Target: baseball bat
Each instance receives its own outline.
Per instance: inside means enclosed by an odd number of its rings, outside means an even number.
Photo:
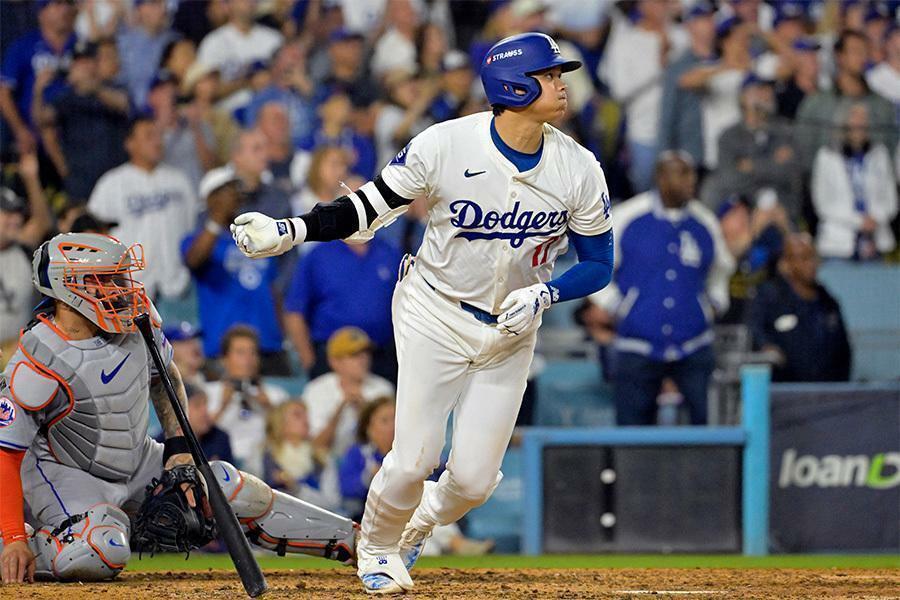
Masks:
[[[143,314],[135,318],[135,323],[147,346],[186,440],[196,466],[207,483],[208,495],[220,536],[224,541],[247,594],[251,597],[258,597],[267,591],[268,587],[263,573],[252,553],[249,543],[216,478],[182,407],[179,402],[169,375],[153,337],[149,315]]]

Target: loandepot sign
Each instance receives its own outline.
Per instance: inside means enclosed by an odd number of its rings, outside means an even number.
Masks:
[[[821,457],[810,455],[798,455],[796,449],[790,448],[783,452],[778,485],[781,489],[795,486],[801,488],[815,487],[822,488],[861,487],[883,490],[900,486],[900,452],[879,453],[872,456],[862,455],[828,455]]]

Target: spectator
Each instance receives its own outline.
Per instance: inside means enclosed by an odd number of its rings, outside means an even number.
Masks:
[[[228,227],[236,215],[255,208],[241,192],[241,179],[229,167],[210,171],[203,180],[200,187],[201,198],[207,203],[207,212],[201,218],[201,226],[180,243],[184,262],[191,271],[196,282],[199,305],[204,308],[200,313],[200,320],[204,333],[204,351],[207,357],[217,356],[224,337],[232,326],[238,323],[250,324],[255,329],[262,356],[262,373],[285,375],[290,371],[282,347],[282,336],[276,312],[276,295],[273,288],[277,277],[278,258],[252,259],[245,257],[233,243]]]
[[[771,82],[762,80],[751,74],[742,83],[740,99],[741,121],[725,130],[718,141],[718,168],[705,187],[703,198],[708,207],[715,209],[725,197],[735,193],[751,199],[760,189],[775,189],[778,199],[787,209],[793,220],[800,218],[800,179],[795,163],[796,155],[793,149],[791,132],[788,124],[775,118],[776,108],[774,90]]]
[[[442,57],[440,65],[440,88],[439,93],[429,108],[429,115],[436,122],[453,119],[476,112],[481,108],[480,104],[471,97],[474,74],[466,54],[458,50],[452,50]]]
[[[876,93],[893,103],[897,110],[898,117],[900,117],[900,26],[895,25],[886,32],[884,46],[885,46],[884,59],[866,73],[866,80],[870,88]]]
[[[851,364],[851,350],[838,303],[817,280],[818,258],[809,234],[795,234],[788,237],[779,264],[780,277],[761,286],[750,307],[748,322],[755,347],[761,350],[772,352],[776,359],[772,377],[777,382],[848,381]]]
[[[275,218],[285,218],[290,216],[291,211],[289,194],[271,184],[272,176],[268,169],[267,146],[268,140],[262,131],[255,129],[242,131],[236,140],[231,153],[231,166],[241,182],[241,192],[248,195],[243,212],[256,211],[271,215]]]
[[[305,181],[310,164],[310,157],[308,152],[296,150],[291,140],[291,131],[289,118],[284,105],[276,101],[270,101],[262,106],[257,116],[257,127],[266,137],[266,150],[268,162],[268,170],[273,176],[272,185],[293,197],[300,189]],[[301,214],[293,207],[295,203],[292,197],[292,214]]]
[[[760,78],[779,82],[789,78],[793,70],[794,61],[793,44],[804,36],[809,24],[809,16],[807,12],[807,3],[797,0],[783,0],[775,8],[775,15],[772,32],[764,36],[770,49],[757,58],[754,71]]]
[[[193,189],[185,175],[177,169],[163,164],[163,143],[161,131],[149,116],[140,116],[132,120],[126,139],[125,146],[130,161],[109,171],[98,180],[88,203],[88,210],[100,219],[118,222],[112,234],[126,244],[142,243],[147,257],[152,257],[144,268],[142,280],[151,298],[160,295],[167,298],[176,298],[184,293],[190,282],[190,274],[180,260],[179,241],[193,228],[198,210]]]
[[[182,85],[189,71],[196,61],[196,46],[192,40],[185,38],[176,38],[167,45],[164,50],[160,59],[159,71],[165,71],[171,75],[177,85]]]
[[[151,83],[147,97],[147,102],[158,126],[163,133],[164,147],[163,163],[179,169],[187,176],[192,188],[196,190],[204,173],[215,167],[217,162],[214,150],[215,139],[210,125],[203,120],[199,110],[189,105],[180,107],[176,106],[176,94],[177,90],[175,77],[167,71],[161,70]]]
[[[370,372],[371,356],[371,341],[364,331],[350,326],[337,330],[329,339],[327,355],[331,371],[310,381],[304,391],[304,398],[308,407],[310,428],[317,444],[327,448],[336,457],[342,456],[353,443],[360,412],[366,404],[380,397],[394,395],[394,386],[386,380]]]
[[[302,400],[288,400],[271,410],[268,415],[266,427],[266,442],[264,460],[264,480],[272,487],[325,509],[335,511],[340,509],[340,497],[337,472],[334,460],[326,448],[317,445],[311,440],[307,409]]]
[[[370,105],[378,96],[377,82],[367,77],[364,55],[364,37],[359,33],[345,29],[337,29],[330,35],[327,53],[328,59],[328,71],[320,78],[314,78],[317,82],[321,79],[321,87],[325,96],[337,92],[342,92],[349,95],[355,105]]]
[[[202,63],[195,62],[187,72],[181,86],[181,93],[191,101],[186,110],[196,112],[198,117],[213,133],[215,155],[217,163],[222,164],[228,162],[230,158],[230,152],[240,132],[239,126],[229,111],[219,108],[217,104],[220,81],[218,70]]]
[[[415,79],[410,71],[398,70],[387,74],[384,79],[388,100],[378,113],[375,125],[375,139],[379,165],[385,165],[416,135],[433,123],[427,115],[427,111],[438,90],[434,81]]]
[[[309,211],[317,204],[330,202],[335,198],[341,196],[341,182],[347,178],[348,172],[348,160],[347,151],[337,146],[323,145],[316,148],[308,162],[309,169],[305,184],[299,194],[292,199],[292,214],[304,214]]]
[[[326,341],[339,329],[348,325],[359,327],[377,344],[373,371],[391,380],[396,378],[396,365],[391,318],[391,305],[400,255],[396,248],[380,238],[376,237],[365,244],[350,244],[343,241],[336,241],[319,244],[300,259],[294,271],[285,300],[285,327],[305,369],[314,377],[327,371]],[[360,298],[359,289],[366,289],[365,302]]]
[[[228,22],[206,35],[199,47],[197,58],[202,63],[216,67],[222,75],[223,87],[221,93],[225,96],[244,89],[249,83],[246,78],[249,67],[256,61],[268,61],[283,42],[283,36],[273,29],[255,24],[256,0],[230,0],[228,5],[229,15]],[[229,109],[245,105],[250,99],[250,95],[247,91],[229,97],[226,101]]]
[[[314,131],[311,142],[305,142],[302,147],[315,149],[326,145],[333,146],[338,146],[345,151],[350,162],[351,171],[367,181],[372,179],[375,173],[377,160],[374,143],[370,136],[362,135],[351,126],[354,108],[348,95],[340,92],[336,92],[327,98],[320,104],[317,112],[320,119],[320,126]]]
[[[44,91],[56,75],[54,71],[44,70],[39,72],[35,81],[35,93],[33,105],[33,118],[40,128],[44,145],[58,173],[63,177],[64,187],[70,202],[82,204],[87,201],[96,183],[103,174],[125,162],[128,158],[123,147],[127,128],[130,104],[127,92],[123,89],[103,82],[98,71],[97,46],[91,43],[82,43],[75,48],[65,87],[49,105],[44,102]]]
[[[897,246],[890,224],[898,211],[897,178],[893,171],[889,150],[881,143],[876,141],[866,103],[860,102],[836,117],[836,127],[843,131],[839,145],[820,147],[813,166],[811,186],[812,199],[819,221],[816,243],[819,254],[824,257],[860,260],[871,260],[891,251]]]
[[[729,308],[717,321],[721,323],[736,324],[745,322],[747,305],[755,297],[757,288],[774,273],[776,261],[782,250],[783,240],[790,230],[790,224],[784,208],[775,201],[774,192],[770,191],[768,199],[766,195],[761,196],[754,207],[742,197],[735,195],[726,200],[717,211],[724,240],[730,253],[735,259],[737,267],[729,282]]]
[[[360,413],[356,433],[356,443],[349,447],[340,462],[339,470],[341,494],[343,498],[345,513],[356,521],[361,520],[369,487],[374,476],[380,468],[384,458],[392,446],[394,438],[395,406],[394,399],[388,395],[373,400],[363,407]]]
[[[713,317],[728,309],[728,280],[733,270],[733,263],[714,215],[694,198],[696,179],[695,168],[688,154],[669,151],[661,154],[656,169],[657,190],[641,194],[614,208],[614,221],[617,265],[613,283],[595,297],[606,311],[615,316],[617,335],[613,345],[616,351],[613,379],[618,425],[649,425],[655,422],[657,396],[665,376],[674,380],[688,407],[692,425],[705,424],[707,419],[707,390],[714,363],[711,346]]]
[[[89,2],[80,3],[74,29],[78,35],[79,39],[95,42],[114,35],[128,12],[128,5],[118,0],[93,0]]]
[[[704,166],[709,170],[714,170],[718,163],[717,146],[720,135],[726,129],[740,120],[739,100],[741,84],[751,69],[750,36],[751,26],[743,24],[734,17],[720,23],[716,29],[718,60],[711,64],[703,64],[683,74],[678,81],[681,88],[703,92],[704,96],[702,107],[702,128],[704,139]]]
[[[663,78],[666,67],[679,56],[686,46],[686,40],[682,31],[671,26],[670,3],[653,0],[638,0],[637,5],[638,19],[633,26],[623,17],[614,22],[599,75],[609,86],[612,97],[623,105],[627,121],[626,137],[630,159],[629,177],[635,191],[644,192],[653,185],[653,167],[657,151]]]
[[[715,50],[715,30],[714,11],[711,5],[702,0],[694,5],[687,13],[685,26],[690,40],[688,50],[684,53],[666,69],[664,77],[659,130],[659,146],[661,150],[682,150],[690,154],[698,166],[704,164],[704,151],[702,116],[702,108],[703,96],[699,91],[685,88],[679,85],[680,76],[697,66],[713,60]]]
[[[421,20],[418,7],[410,0],[392,0],[387,4],[385,19],[387,29],[379,38],[375,45],[371,59],[371,68],[373,75],[380,78],[397,69],[411,69],[417,64],[416,43],[416,36]]]
[[[188,420],[200,443],[201,448],[209,461],[220,460],[234,464],[235,460],[231,447],[230,439],[227,433],[215,425],[209,413],[207,396],[202,387],[189,382],[185,380],[185,390],[188,402]]]
[[[183,321],[173,326],[166,326],[164,332],[173,349],[173,359],[185,383],[190,383],[196,386],[201,386],[207,382],[204,371],[206,361],[202,345],[202,332],[194,327],[191,323]]]
[[[123,90],[127,93],[127,89],[121,78],[121,62],[117,44],[115,38],[110,37],[106,38],[102,38],[96,42],[97,46],[97,72],[102,84],[111,87]]]
[[[254,93],[245,111],[247,127],[257,124],[261,108],[272,101],[282,104],[287,111],[290,122],[290,133],[293,146],[302,147],[312,133],[315,122],[315,114],[312,104],[313,85],[306,73],[306,54],[302,44],[296,40],[287,43],[277,51],[271,65],[271,78],[269,83]]]
[[[892,24],[892,19],[887,7],[877,2],[868,3],[866,14],[864,18],[864,26],[863,30],[869,41],[869,49],[868,64],[878,64],[885,59],[884,47],[885,35]],[[896,27],[899,24],[895,21],[892,26]]]
[[[443,71],[443,60],[449,52],[447,36],[440,23],[434,22],[429,22],[418,28],[415,47],[416,47],[417,72],[420,77],[435,78],[439,77]]]
[[[804,168],[810,168],[820,147],[829,145],[833,138],[833,124],[835,115],[845,114],[850,105],[862,102],[867,105],[872,143],[880,143],[891,149],[896,147],[898,140],[898,128],[895,109],[890,103],[870,90],[864,77],[867,58],[868,39],[863,34],[850,30],[843,31],[834,46],[834,56],[837,68],[832,89],[821,91],[805,98],[798,111],[795,134],[797,148]]]
[[[135,106],[144,107],[150,85],[157,73],[163,53],[167,46],[177,38],[178,34],[169,28],[169,18],[166,0],[134,0],[134,25],[126,25],[120,31],[117,38],[123,69],[123,76]]]
[[[35,293],[31,280],[33,251],[41,244],[51,227],[51,213],[39,181],[38,162],[34,152],[22,156],[19,165],[19,175],[27,191],[28,205],[10,188],[0,188],[0,274],[0,370],[15,350],[21,328],[25,326],[31,318],[31,309],[34,304]]]
[[[44,100],[51,101],[61,92],[65,84],[63,74],[68,68],[76,41],[73,26],[75,16],[74,3],[70,0],[40,0],[36,3],[38,7],[38,29],[13,42],[5,52],[0,73],[0,113],[11,129],[16,141],[18,153],[28,154],[36,148],[36,141],[31,113],[35,79],[38,71],[44,69],[57,74],[44,90]]]
[[[820,46],[814,38],[801,38],[794,41],[792,48],[792,72],[787,79],[776,84],[777,111],[778,115],[793,121],[804,98],[817,92],[820,74],[818,54]]]
[[[234,325],[222,337],[220,365],[222,369],[221,380],[206,384],[205,389],[208,400],[208,407],[213,423],[227,433],[230,439],[233,453],[239,468],[262,477],[266,417],[270,409],[287,399],[287,394],[279,388],[262,383],[260,376],[260,362],[258,337],[254,329],[243,325]]]

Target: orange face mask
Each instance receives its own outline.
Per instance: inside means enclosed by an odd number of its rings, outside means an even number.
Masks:
[[[69,261],[70,257],[67,253],[73,250],[92,250],[85,247],[76,248],[70,243],[60,250],[67,260],[63,266],[64,284],[67,289],[91,305],[96,316],[96,324],[105,331],[112,333],[133,333],[137,331],[134,321],[135,317],[149,311],[149,302],[142,283],[134,279],[134,275],[144,269],[143,247],[139,244],[131,245],[116,266],[101,265],[92,265],[89,259],[84,261],[85,253],[79,252],[76,259]]]

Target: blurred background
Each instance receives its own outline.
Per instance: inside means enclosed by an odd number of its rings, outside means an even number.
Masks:
[[[487,109],[478,69],[490,45],[511,34],[544,30],[585,67],[567,75],[569,111],[557,126],[593,152],[605,171],[612,199],[617,246],[615,283],[589,299],[556,305],[545,315],[516,434],[503,467],[505,478],[489,503],[435,536],[430,552],[472,554],[491,552],[900,552],[900,254],[897,250],[900,98],[900,1],[794,0],[4,0],[0,3],[2,187],[0,196],[0,343],[7,358],[36,303],[30,279],[32,250],[57,232],[101,231],[144,246],[148,267],[143,280],[162,316],[190,395],[190,418],[210,457],[229,460],[297,496],[359,519],[371,479],[392,443],[396,362],[389,305],[401,255],[417,251],[428,219],[422,200],[367,245],[306,244],[284,257],[250,261],[233,246],[227,226],[237,214],[255,209],[276,217],[300,214],[370,181],[409,140],[432,124]],[[576,260],[569,252],[556,266],[563,271]],[[683,169],[658,168],[674,157]]]

